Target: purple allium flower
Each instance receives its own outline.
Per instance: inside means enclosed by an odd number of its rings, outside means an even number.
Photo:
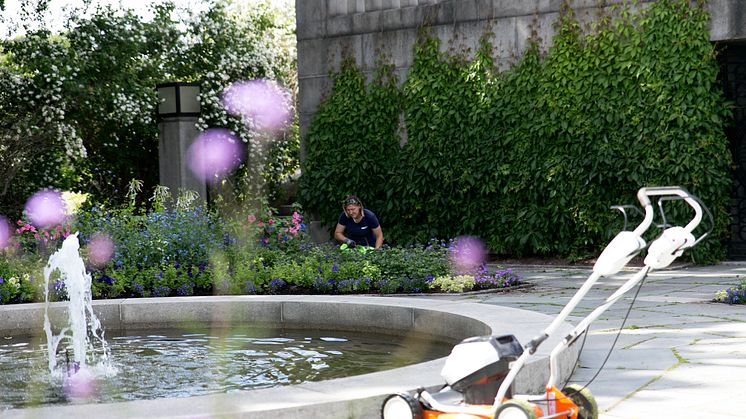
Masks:
[[[12,230],[11,226],[9,222],[5,217],[0,215],[0,249],[5,248],[8,244],[9,241],[12,234]]]

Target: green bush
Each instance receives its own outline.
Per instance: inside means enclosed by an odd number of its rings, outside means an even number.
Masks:
[[[81,244],[86,244],[94,235],[103,234],[111,238],[116,245],[112,261],[115,267],[132,267],[145,268],[166,266],[170,264],[194,265],[207,264],[211,253],[224,247],[224,234],[217,216],[200,207],[191,209],[152,211],[142,215],[132,212],[128,209],[110,211],[95,207],[79,214],[74,228],[80,232]]]

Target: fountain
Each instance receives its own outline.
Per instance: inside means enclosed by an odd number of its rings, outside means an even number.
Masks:
[[[102,326],[92,308],[91,279],[79,254],[79,243],[77,233],[68,236],[58,251],[51,255],[44,270],[45,286],[44,327],[47,343],[48,368],[53,377],[61,376],[61,370],[57,368],[57,354],[59,345],[64,339],[68,339],[73,352],[72,363],[70,363],[69,353],[65,350],[65,391],[72,398],[85,398],[90,395],[96,375],[100,374],[109,375],[116,374],[116,369],[109,363],[109,349],[106,343]],[[68,318],[68,325],[62,328],[58,335],[54,335],[49,315],[49,280],[55,272],[59,272],[59,280],[64,284],[69,300],[67,304]]]
[[[16,418],[29,417],[134,417],[146,412],[152,418],[182,416],[219,417],[223,416],[264,417],[271,411],[281,416],[303,413],[304,417],[368,417],[377,413],[384,396],[393,392],[423,387],[431,388],[442,384],[440,373],[445,357],[391,370],[319,382],[249,391],[241,391],[186,397],[107,403],[79,404],[90,400],[101,374],[117,374],[109,362],[109,347],[103,338],[103,325],[108,330],[162,329],[198,325],[213,327],[241,325],[300,330],[361,331],[408,337],[419,337],[454,343],[466,337],[506,331],[514,332],[519,340],[531,338],[527,334],[546,323],[548,316],[522,310],[461,301],[415,298],[359,296],[203,296],[91,301],[90,286],[91,280],[78,253],[79,245],[77,235],[66,238],[60,250],[51,257],[44,273],[47,285],[57,272],[69,292],[70,303],[50,303],[47,294],[46,302],[0,307],[0,333],[5,339],[32,334],[43,319],[46,336],[49,371],[63,379],[65,394],[77,404],[2,410],[3,417]],[[519,390],[541,388],[546,381],[547,352],[526,366],[515,382]],[[69,340],[73,351],[72,364],[66,369],[58,367],[58,345]],[[56,336],[52,333],[54,321],[49,321],[60,311],[69,311],[69,324]],[[578,350],[573,348],[562,359],[562,377],[569,375]]]

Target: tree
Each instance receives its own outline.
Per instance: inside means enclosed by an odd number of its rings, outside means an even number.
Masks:
[[[0,178],[0,211],[16,212],[29,193],[44,186],[88,191],[96,201],[123,201],[127,183],[133,178],[142,179],[149,188],[158,182],[157,146],[158,134],[155,112],[157,105],[155,85],[165,81],[199,81],[203,84],[201,128],[220,126],[234,130],[248,142],[251,137],[245,122],[226,115],[218,99],[223,89],[233,81],[265,76],[293,86],[294,50],[286,45],[277,46],[292,36],[291,23],[281,21],[282,14],[263,2],[249,13],[226,0],[209,1],[203,12],[190,12],[177,9],[171,2],[152,6],[152,19],[146,21],[132,10],[118,10],[109,6],[97,7],[89,17],[82,9],[72,16],[66,28],[58,35],[45,28],[29,30],[24,36],[0,41],[0,96],[3,100],[0,106]],[[40,19],[40,10],[32,19]]]

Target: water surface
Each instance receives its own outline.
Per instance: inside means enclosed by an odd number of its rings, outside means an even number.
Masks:
[[[121,332],[107,332],[105,337],[110,347],[112,360],[117,372],[114,376],[96,378],[93,394],[86,400],[69,399],[62,385],[65,374],[65,341],[59,345],[58,364],[61,368],[56,377],[51,377],[48,371],[44,338],[4,337],[0,342],[0,409],[27,407],[37,405],[78,402],[111,402],[144,399],[183,397],[296,384],[362,374],[390,369],[447,356],[451,345],[409,337],[329,331],[260,329],[248,328],[216,329],[202,328],[155,330],[129,330]]]

